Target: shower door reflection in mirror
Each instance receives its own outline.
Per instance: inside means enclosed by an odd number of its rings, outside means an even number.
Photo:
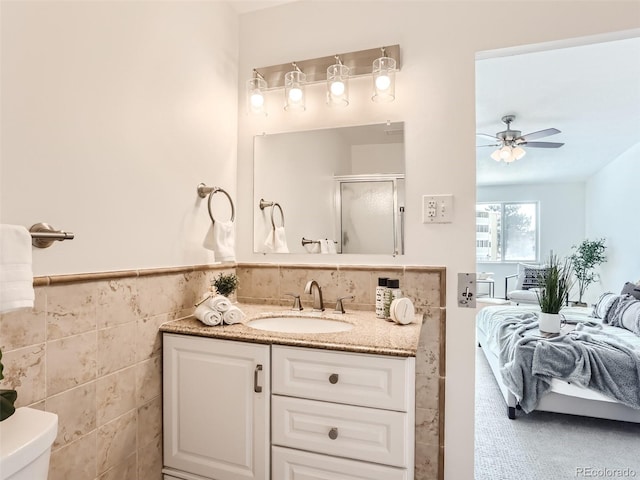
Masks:
[[[402,175],[387,175],[359,176],[336,176],[336,218],[339,223],[336,230],[341,232],[337,247],[339,252],[365,254],[386,253],[403,254],[403,235],[402,222],[403,202],[403,189],[404,179]]]

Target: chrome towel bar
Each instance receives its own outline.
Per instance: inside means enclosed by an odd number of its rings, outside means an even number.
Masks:
[[[212,198],[215,193],[221,192],[226,196],[229,201],[231,208],[231,216],[230,221],[233,222],[235,218],[235,207],[232,199],[228,193],[223,189],[219,187],[209,187],[203,183],[199,183],[197,187],[197,192],[200,198],[206,198],[208,195],[208,210],[211,220],[215,225],[215,220],[211,208],[211,204]]]
[[[271,222],[274,229],[276,228],[274,217],[274,210],[276,206],[280,211],[281,219],[282,219],[282,223],[281,227],[284,227],[284,216],[282,207],[278,203],[271,201],[267,201],[261,198],[259,205],[259,209],[263,210],[267,207],[271,207]]]
[[[32,238],[32,246],[39,248],[46,248],[52,245],[54,241],[74,240],[74,233],[54,229],[53,227],[46,223],[41,223],[43,222],[32,225],[29,230]]]

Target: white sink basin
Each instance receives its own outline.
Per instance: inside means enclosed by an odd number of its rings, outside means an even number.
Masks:
[[[352,329],[352,325],[345,322],[335,320],[312,317],[274,317],[254,319],[244,325],[256,329],[268,331],[288,333],[332,333],[348,331]]]

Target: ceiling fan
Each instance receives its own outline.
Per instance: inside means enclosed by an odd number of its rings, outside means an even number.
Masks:
[[[478,147],[500,147],[491,154],[491,158],[497,161],[503,161],[510,163],[523,157],[526,153],[522,146],[541,148],[560,148],[565,143],[530,141],[540,138],[561,133],[557,128],[550,128],[534,132],[524,135],[518,130],[512,130],[509,125],[516,119],[515,115],[504,115],[501,120],[506,124],[507,129],[498,133],[494,136],[481,133],[476,134],[476,136],[490,139],[498,142],[486,145],[478,145]]]

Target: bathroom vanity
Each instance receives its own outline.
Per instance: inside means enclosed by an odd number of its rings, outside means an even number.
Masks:
[[[163,324],[164,480],[269,480],[332,479],[410,480],[414,479],[415,360],[421,324],[399,325],[376,318],[373,312],[350,312],[344,315],[322,315],[352,324],[351,330],[337,333],[309,334],[262,331],[243,325],[207,327],[191,317]],[[252,318],[277,314],[294,314],[278,311],[282,307],[243,305],[243,310]]]

